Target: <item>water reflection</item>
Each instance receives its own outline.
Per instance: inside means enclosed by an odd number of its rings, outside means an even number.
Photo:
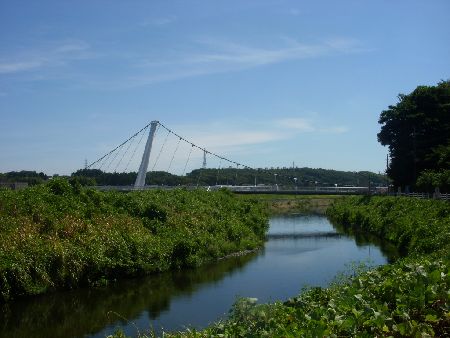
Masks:
[[[339,272],[343,272],[351,262],[369,260],[376,266],[395,259],[397,255],[393,247],[374,238],[356,233],[346,233],[344,229],[333,225],[323,216],[282,215],[272,217],[264,250],[249,255],[227,259],[198,269],[179,271],[116,283],[104,288],[79,290],[52,294],[14,302],[7,308],[0,308],[0,337],[77,337],[81,336],[102,337],[113,333],[119,325],[127,335],[136,335],[138,331],[145,332],[153,326],[159,334],[163,328],[169,330],[180,330],[189,325],[201,328],[225,315],[237,296],[258,298],[260,302],[283,300],[295,295],[305,286],[327,286]]]
[[[122,317],[128,320],[139,317],[144,311],[148,316],[149,321],[158,318],[161,313],[169,310],[173,298],[192,295],[203,283],[214,284],[224,278],[242,269],[249,261],[254,260],[257,254],[253,253],[242,257],[235,257],[220,261],[215,264],[191,270],[177,271],[133,280],[121,281],[105,288],[85,289],[56,293],[17,301],[6,307],[0,308],[0,337],[77,337],[95,333],[101,330],[106,326],[116,322]]]
[[[355,243],[358,247],[369,247],[375,245],[383,254],[386,258],[388,263],[392,263],[401,257],[402,255],[394,245],[377,237],[370,234],[364,233],[360,231],[356,231],[350,227],[346,227],[340,224],[332,223],[333,227],[335,228],[337,232],[344,234],[348,237],[354,239]]]

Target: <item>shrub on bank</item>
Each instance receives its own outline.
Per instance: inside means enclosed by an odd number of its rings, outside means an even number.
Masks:
[[[419,261],[385,266],[362,274],[343,284],[335,285],[328,288],[313,288],[283,303],[257,304],[251,299],[241,299],[232,307],[228,320],[216,324],[203,331],[193,331],[168,335],[172,337],[317,337],[331,336],[338,337],[361,337],[400,336],[415,337],[444,336],[449,333],[450,319],[448,315],[450,277],[448,266],[441,261],[434,262],[427,259],[420,259]]]
[[[176,268],[199,265],[237,251],[253,249],[262,245],[267,227],[267,216],[262,206],[257,202],[240,200],[225,192],[188,191],[182,190],[129,192],[131,193],[103,192],[83,188],[75,181],[56,179],[46,184],[20,191],[0,190],[0,301],[23,295],[38,294],[54,288],[71,288],[83,285],[93,285],[105,283],[109,280],[125,276],[134,276]]]
[[[227,320],[217,323],[201,331],[191,330],[167,335],[171,337],[320,337],[324,336],[345,337],[413,337],[450,336],[450,301],[449,294],[450,286],[449,251],[450,235],[450,206],[447,202],[406,198],[374,197],[352,197],[338,200],[328,210],[328,216],[335,222],[352,231],[368,232],[391,242],[404,250],[407,257],[393,264],[350,276],[346,279],[327,288],[312,288],[285,302],[278,302],[267,304],[258,304],[252,299],[239,299],[231,310]]]
[[[429,254],[437,251],[449,253],[450,235],[450,203],[439,200],[426,200],[404,197],[397,197],[366,196],[362,197],[351,197],[337,201],[329,208],[327,215],[333,222],[351,231],[360,231],[373,234],[394,244],[406,254]]]

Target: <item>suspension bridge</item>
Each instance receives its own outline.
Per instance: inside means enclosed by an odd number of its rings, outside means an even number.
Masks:
[[[285,174],[286,170],[280,171],[269,169],[253,168],[245,164],[233,160],[192,141],[177,133],[158,121],[152,121],[123,142],[93,162],[85,165],[85,171],[96,170],[104,172],[119,173],[129,172],[138,167],[137,175],[133,185],[106,185],[96,187],[101,190],[120,190],[124,191],[150,189],[171,189],[183,186],[188,189],[203,188],[209,190],[213,190],[225,187],[238,193],[274,193],[321,194],[364,194],[369,192],[370,187],[359,187],[353,186],[339,187],[335,185],[327,186],[318,186],[316,181],[313,186],[299,186],[299,178]],[[171,176],[171,171],[177,173],[183,178],[187,172],[196,171],[198,174],[195,179],[183,184],[172,184],[161,182],[157,184],[145,184],[149,176],[164,173]],[[205,185],[202,181],[202,176],[207,174],[214,174],[215,182]],[[253,174],[247,175],[247,182],[239,181],[238,173],[246,170]],[[225,181],[223,173],[231,169],[235,175],[232,179],[228,176]],[[266,178],[261,184],[257,178],[264,174]],[[279,182],[289,182],[289,184],[279,184]]]

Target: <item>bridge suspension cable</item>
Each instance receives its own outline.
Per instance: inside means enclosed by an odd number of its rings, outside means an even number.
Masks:
[[[213,152],[208,150],[205,148],[195,144],[185,138],[174,132],[170,129],[160,122],[159,123],[162,128],[166,129],[169,133],[173,134],[181,140],[202,151],[207,154],[209,154],[217,158],[233,164],[241,166],[244,168],[249,169],[254,169],[250,167],[241,163],[240,163],[219,155]]]
[[[178,142],[174,151],[168,167],[167,172],[169,172],[173,162],[175,155],[178,150],[179,146],[181,142],[181,138],[179,138]]]
[[[123,160],[125,156],[128,152],[131,146],[136,138],[132,138],[128,144],[128,145],[126,149],[121,158],[117,164],[114,170],[115,173]]]
[[[200,150],[205,154],[208,154],[213,156],[220,160],[220,165],[223,161],[236,165],[236,169],[240,168],[259,171],[260,170],[249,166],[232,160],[209,150],[201,146],[197,145],[170,129],[160,122],[159,121],[160,126],[166,130],[169,134],[173,134],[175,136],[180,140],[183,141]],[[283,177],[293,181],[294,177],[285,175],[276,172],[276,176]],[[274,170],[264,169],[265,172],[273,174]],[[202,174],[201,170],[196,184],[198,185],[200,178]],[[236,173],[234,182],[237,182],[237,171]],[[219,173],[218,171],[217,178],[218,182]]]
[[[160,161],[163,154],[168,155],[170,151],[165,151],[168,146],[168,140],[171,134],[177,139],[175,148],[169,157],[165,156],[165,160],[168,165],[167,172],[170,171],[174,163],[177,152],[181,151],[182,144],[190,145],[186,161],[179,168],[182,176],[185,176],[188,165],[191,161],[194,155],[194,151],[197,150],[201,152],[203,156],[203,165],[199,165],[199,170],[197,178],[197,185],[199,184],[204,170],[206,157],[209,156],[218,160],[218,166],[216,176],[216,184],[220,184],[219,179],[222,174],[222,170],[226,170],[226,162],[230,165],[228,168],[235,167],[236,171],[231,179],[234,184],[238,184],[238,169],[244,169],[255,170],[255,186],[257,176],[263,173],[267,175],[271,175],[277,185],[277,178],[285,178],[291,181],[297,178],[283,174],[272,169],[257,169],[238,162],[209,150],[206,147],[198,145],[175,132],[159,121],[152,121],[116,147],[85,167],[85,169],[91,169],[98,165],[100,170],[104,167],[106,172],[111,166],[116,173],[121,165],[126,163],[124,173],[128,170],[137,152],[148,129],[153,123],[154,129],[152,139],[161,129],[167,132],[162,142],[157,140],[156,143],[161,145],[155,158],[149,151],[145,151],[146,155],[141,159],[147,161],[147,166],[150,157],[154,158],[151,171],[154,171]],[[228,174],[224,172],[228,183]],[[141,183],[142,177],[146,174],[141,172]],[[268,181],[268,176],[263,180]],[[128,157],[131,151],[131,156],[127,158]]]
[[[105,159],[105,157],[109,156],[132,139],[138,135],[149,127],[151,123],[148,124],[140,130],[134,134],[129,138],[113,149],[109,152],[104,155],[97,160],[93,162],[86,167],[86,169],[90,169],[91,167],[104,159]]]
[[[188,156],[188,157],[185,164],[183,171],[182,176],[184,176],[186,172],[186,168],[188,163],[190,159],[190,157],[194,148],[195,147],[191,146]]]
[[[161,147],[156,159],[152,168],[152,170],[153,172],[158,162],[164,147],[166,145],[168,138],[170,134],[170,132],[167,132],[167,134]]]
[[[143,132],[142,133],[140,138],[139,141],[135,147],[131,156],[126,166],[124,172],[125,170],[125,173],[128,168],[130,164],[133,159],[136,152],[139,146],[140,145],[145,134],[145,132]],[[145,127],[144,131],[147,129]]]

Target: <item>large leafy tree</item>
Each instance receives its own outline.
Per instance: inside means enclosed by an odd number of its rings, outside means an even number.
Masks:
[[[427,169],[436,171],[448,169],[450,146],[450,80],[440,82],[437,86],[419,86],[411,93],[407,95],[402,94],[398,95],[399,100],[397,104],[389,107],[381,113],[379,120],[382,129],[378,134],[378,141],[383,145],[389,147],[390,163],[387,172],[397,186],[414,185],[420,173]]]

